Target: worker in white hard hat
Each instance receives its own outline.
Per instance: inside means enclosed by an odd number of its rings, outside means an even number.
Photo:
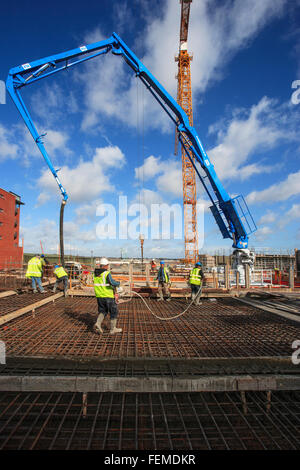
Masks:
[[[94,271],[94,290],[98,305],[98,317],[93,329],[95,333],[100,334],[104,332],[101,326],[103,321],[107,314],[109,314],[111,323],[110,334],[121,333],[122,329],[116,327],[118,312],[118,310],[115,298],[115,289],[120,286],[120,282],[113,280],[113,279],[109,270],[109,261],[105,258],[101,258],[99,262],[98,262]]]

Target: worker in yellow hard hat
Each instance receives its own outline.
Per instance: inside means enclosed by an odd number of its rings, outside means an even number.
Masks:
[[[109,261],[105,258],[101,258],[99,264],[95,266],[94,275],[94,290],[98,305],[98,312],[99,314],[96,323],[93,328],[95,333],[102,334],[103,330],[101,326],[103,321],[108,313],[110,316],[110,334],[114,334],[122,332],[122,329],[116,327],[118,314],[118,309],[115,298],[115,289],[120,286],[120,282],[113,280],[113,279],[109,270]]]

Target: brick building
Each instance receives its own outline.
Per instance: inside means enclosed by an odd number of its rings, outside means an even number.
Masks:
[[[20,206],[23,204],[20,197],[12,192],[8,192],[0,188],[0,269],[11,268],[17,268],[22,267],[23,253],[23,247],[19,247],[19,232],[20,210]]]

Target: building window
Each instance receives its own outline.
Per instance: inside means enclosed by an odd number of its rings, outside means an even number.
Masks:
[[[3,194],[0,193],[0,197],[1,199],[5,199]]]
[[[16,228],[18,225],[17,221],[15,221],[14,227]]]
[[[0,213],[4,211],[1,207],[0,209]]]
[[[17,239],[17,232],[15,232],[14,235],[14,239]]]
[[[0,222],[0,226],[4,225],[3,224],[3,222]]]

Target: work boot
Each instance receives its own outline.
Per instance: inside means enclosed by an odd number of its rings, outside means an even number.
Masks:
[[[163,301],[164,299],[163,295],[159,295],[158,299],[156,300],[159,301]]]
[[[165,300],[168,302],[171,301],[171,297],[169,297]]]
[[[56,293],[56,286],[54,287],[53,288],[52,292],[55,293]]]
[[[195,298],[196,294],[194,293],[192,293],[191,296],[191,300],[192,302]]]
[[[122,332],[122,329],[120,328],[116,328],[117,319],[113,319],[112,321],[111,319],[111,327],[110,334],[113,334]]]
[[[40,291],[41,294],[45,293],[45,290],[43,289],[41,290]]]
[[[68,297],[68,293],[66,289],[64,292],[64,297]]]
[[[93,328],[94,332],[99,334],[103,333],[103,329],[101,327],[102,323],[104,319],[104,315],[103,314],[99,314],[99,315],[95,324]]]
[[[36,294],[37,292],[36,288],[34,291],[33,289],[33,293]]]

